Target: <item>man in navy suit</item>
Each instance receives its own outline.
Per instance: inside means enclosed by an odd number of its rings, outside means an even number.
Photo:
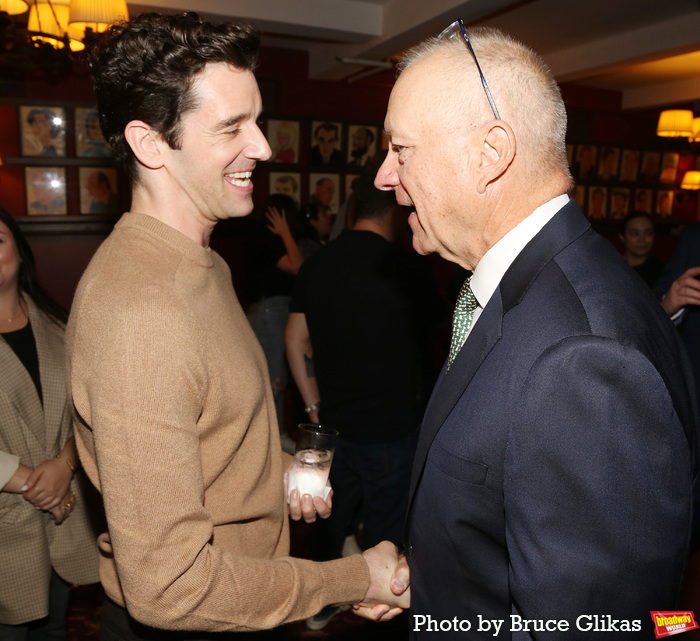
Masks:
[[[673,326],[648,287],[627,266],[609,242],[598,236],[568,194],[572,188],[565,150],[566,112],[554,77],[535,53],[495,30],[473,30],[470,43],[460,22],[409,52],[402,62],[384,123],[391,145],[374,184],[395,191],[399,203],[416,209],[409,217],[414,247],[421,254],[436,253],[474,273],[457,301],[452,352],[437,382],[424,419],[414,466],[405,545],[411,576],[411,638],[587,639],[654,639],[650,610],[675,610],[691,546],[694,484],[697,480],[697,411],[687,357]]]

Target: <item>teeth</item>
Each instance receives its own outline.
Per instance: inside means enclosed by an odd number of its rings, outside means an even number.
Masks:
[[[252,175],[252,171],[245,172],[236,172],[225,174],[225,177],[233,184],[239,186],[247,186],[249,183]]]

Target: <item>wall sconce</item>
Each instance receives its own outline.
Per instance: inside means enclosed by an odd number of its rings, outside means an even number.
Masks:
[[[690,170],[691,171],[686,171],[682,179],[680,186],[681,189],[690,190],[700,190],[700,171]]]
[[[47,43],[57,49],[64,49],[66,42],[66,35],[71,52],[83,51],[86,47],[82,41],[83,32],[68,24],[70,0],[32,0],[28,20],[27,29],[30,34],[31,39],[35,42]]]
[[[691,137],[689,138],[689,142],[700,142],[700,117],[693,118],[692,125],[693,133]]]
[[[0,0],[0,11],[8,14],[9,15],[16,15],[21,14],[27,11],[29,7],[28,3],[23,0]]]
[[[657,135],[663,137],[684,137],[689,138],[693,136],[693,112],[690,110],[665,110],[661,112],[657,126]]]
[[[129,21],[129,15],[126,0],[70,0],[70,13],[69,22],[73,28],[78,28],[81,32],[91,28],[93,33],[102,33],[114,22],[118,20]]]

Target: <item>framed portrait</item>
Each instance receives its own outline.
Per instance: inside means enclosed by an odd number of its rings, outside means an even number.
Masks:
[[[653,191],[650,189],[640,189],[635,189],[634,196],[634,201],[633,210],[640,211],[650,214],[652,213],[652,208],[654,203],[653,196]]]
[[[272,156],[270,162],[277,163],[297,163],[299,160],[299,122],[295,121],[281,120],[269,120],[267,126],[267,136],[272,152]]]
[[[340,195],[340,176],[337,174],[311,173],[309,176],[309,189],[310,201],[319,203],[327,208],[330,213],[334,214],[338,212]]]
[[[661,169],[659,177],[659,182],[663,185],[672,185],[676,180],[680,157],[680,153],[669,152],[665,152],[662,157],[661,164]]]
[[[21,152],[23,156],[47,157],[66,157],[65,142],[66,128],[65,109],[53,106],[19,106],[21,141]]]
[[[597,158],[598,148],[596,145],[584,144],[579,144],[576,148],[575,160],[572,166],[572,174],[575,180],[588,180],[594,178]]]
[[[623,149],[622,154],[619,175],[619,180],[623,182],[635,182],[637,179],[641,153],[639,150],[627,149]]]
[[[117,186],[117,172],[115,168],[103,167],[79,167],[80,198],[80,214],[121,214]]]
[[[587,199],[587,216],[592,219],[600,219],[606,217],[606,212],[607,188],[599,186],[592,186],[588,188]]]
[[[352,194],[360,178],[359,174],[346,174],[344,177],[344,201],[346,201]]]
[[[639,181],[646,185],[654,185],[658,182],[660,170],[661,154],[658,152],[645,151],[642,155]]]
[[[341,148],[341,142],[343,138],[343,126],[340,122],[322,121],[313,121],[311,129],[311,138],[309,162],[312,165],[323,165],[338,166],[344,164],[343,154]]]
[[[348,141],[347,164],[351,166],[364,166],[375,154],[377,149],[378,135],[378,128],[364,125],[349,125]]]
[[[603,180],[616,180],[618,175],[618,169],[620,154],[620,149],[612,147],[604,147],[600,149],[598,168],[598,179]]]
[[[270,172],[269,177],[269,194],[282,194],[287,195],[293,198],[298,207],[300,203],[300,193],[301,177],[299,173],[287,172]]]
[[[574,198],[579,207],[581,211],[585,211],[585,205],[586,187],[581,185],[576,185],[574,192]]]
[[[67,213],[66,200],[66,186],[65,169],[61,167],[25,167],[25,180],[28,215],[61,215]]]
[[[81,158],[112,158],[112,151],[103,136],[99,123],[99,116],[96,108],[85,108],[79,107],[75,109],[75,133],[76,155]]]
[[[654,213],[662,218],[667,218],[671,217],[673,209],[674,192],[671,190],[659,190],[656,199],[655,211]]]
[[[610,190],[611,192],[610,200],[609,217],[615,220],[621,220],[626,216],[629,211],[629,206],[630,190],[626,188],[615,188]]]

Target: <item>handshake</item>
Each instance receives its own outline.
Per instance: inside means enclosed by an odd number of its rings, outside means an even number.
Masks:
[[[365,551],[362,555],[368,565],[370,573],[370,584],[363,601],[353,606],[355,613],[365,618],[375,621],[384,621],[394,618],[410,605],[409,569],[405,556],[399,555],[395,545],[389,541],[384,541]]]
[[[370,574],[370,584],[363,601],[353,606],[355,614],[374,621],[384,621],[392,619],[410,606],[409,569],[405,556],[399,554],[395,545],[388,541],[384,541],[364,551],[362,555],[368,565]],[[333,490],[325,500],[318,496],[312,497],[308,494],[301,496],[298,489],[294,489],[289,495],[289,513],[291,518],[296,521],[303,519],[306,523],[312,523],[319,517],[325,519],[331,515]],[[289,468],[284,474],[285,496],[289,486]]]

